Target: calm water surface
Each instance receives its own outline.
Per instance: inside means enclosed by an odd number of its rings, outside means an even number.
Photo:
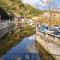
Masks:
[[[32,35],[32,36],[25,38],[15,47],[14,47],[9,51],[2,57],[1,56],[0,60],[41,60],[39,56],[37,50],[36,52],[35,41],[35,35]]]

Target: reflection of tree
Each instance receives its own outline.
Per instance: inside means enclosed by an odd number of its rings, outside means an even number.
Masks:
[[[24,29],[14,32],[16,33],[12,32],[12,33],[7,35],[3,38],[1,40],[2,42],[0,42],[0,48],[1,48],[0,51],[0,56],[4,54],[6,51],[10,49],[18,43],[25,37],[27,37],[32,35],[36,32],[34,32],[34,28],[31,26],[27,26],[25,27],[24,28]],[[2,40],[3,40],[4,41],[2,41]],[[1,46],[2,46],[3,47],[1,47]]]

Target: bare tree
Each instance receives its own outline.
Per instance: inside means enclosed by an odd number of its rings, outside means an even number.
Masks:
[[[52,15],[55,15],[55,10],[56,12],[57,6],[55,0],[48,0],[47,2],[48,6],[49,14],[50,15],[48,21],[49,19],[49,26],[51,25],[51,21],[55,19],[53,19],[54,16]],[[51,28],[49,28],[49,29],[50,29]]]

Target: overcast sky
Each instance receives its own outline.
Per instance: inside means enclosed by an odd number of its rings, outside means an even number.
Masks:
[[[42,10],[47,9],[48,9],[48,6],[52,7],[53,4],[51,4],[52,0],[21,0],[25,3],[30,4],[35,7],[40,9],[44,9]],[[60,0],[54,0],[54,6],[58,8],[60,8]],[[48,3],[47,5],[47,1],[50,1],[49,5]]]

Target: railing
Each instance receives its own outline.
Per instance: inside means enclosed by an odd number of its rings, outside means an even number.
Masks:
[[[55,44],[55,45],[60,47],[60,36],[54,35],[55,34],[46,33],[39,31],[38,33],[38,30],[36,34],[38,35],[44,40],[49,43],[49,42]]]
[[[13,23],[9,24],[7,24],[9,25],[4,28],[0,29],[0,38],[1,38],[9,32],[14,29],[14,24]]]

